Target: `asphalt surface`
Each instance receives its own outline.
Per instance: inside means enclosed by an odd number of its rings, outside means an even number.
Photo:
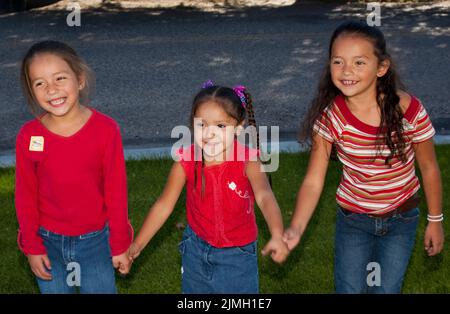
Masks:
[[[96,73],[97,86],[92,105],[115,119],[121,126],[125,147],[148,147],[169,143],[172,128],[177,125],[187,124],[192,99],[203,81],[210,79],[225,85],[242,84],[248,86],[254,97],[256,118],[259,125],[279,125],[284,139],[293,139],[302,117],[314,93],[326,56],[329,37],[336,26],[345,20],[352,19],[365,20],[368,13],[364,4],[297,3],[293,6],[278,8],[251,8],[240,10],[229,9],[226,13],[210,13],[188,8],[120,11],[108,10],[81,11],[81,27],[68,27],[66,21],[68,11],[33,11],[0,15],[0,153],[13,150],[15,137],[22,124],[31,118],[19,85],[19,69],[21,58],[33,43],[47,39],[60,40],[69,43],[84,57]],[[450,134],[450,56],[450,6],[432,6],[420,4],[382,7],[381,29],[385,34],[401,76],[410,91],[422,100],[440,134]]]

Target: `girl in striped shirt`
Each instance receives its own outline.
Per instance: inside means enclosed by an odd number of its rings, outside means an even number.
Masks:
[[[343,174],[336,194],[337,210],[335,245],[335,288],[337,293],[399,293],[414,245],[419,217],[419,181],[415,173],[414,163],[416,159],[422,175],[428,210],[428,222],[425,233],[424,246],[429,257],[439,254],[443,247],[444,237],[442,223],[442,194],[441,181],[432,138],[435,132],[425,109],[417,98],[403,91],[390,56],[387,52],[384,36],[379,29],[357,22],[346,22],[338,27],[332,35],[329,48],[329,63],[324,71],[316,95],[303,125],[302,140],[310,140],[312,145],[309,164],[306,175],[298,193],[295,212],[290,227],[284,232],[284,239],[290,250],[297,246],[318,203],[323,187],[330,156],[336,155],[343,165]]]

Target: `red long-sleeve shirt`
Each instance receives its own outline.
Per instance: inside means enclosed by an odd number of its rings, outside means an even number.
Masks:
[[[46,254],[46,249],[37,232],[40,226],[52,232],[67,236],[76,236],[99,230],[108,223],[110,230],[110,245],[113,256],[120,255],[128,249],[133,237],[133,230],[128,220],[126,171],[121,137],[119,127],[113,119],[91,108],[93,113],[83,127],[72,136],[64,137],[51,132],[37,118],[24,125],[18,133],[16,144],[16,180],[15,203],[19,227],[18,244],[22,252],[28,255]]]

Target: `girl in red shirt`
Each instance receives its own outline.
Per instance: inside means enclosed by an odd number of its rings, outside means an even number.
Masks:
[[[250,125],[255,125],[251,96],[244,87],[229,88],[215,85],[209,81],[194,99],[191,114],[191,121],[194,127],[194,144],[187,148],[178,151],[178,160],[173,164],[163,193],[150,210],[138,235],[129,250],[130,259],[136,258],[171,214],[185,184],[187,194],[186,205],[188,225],[185,230],[179,249],[182,255],[182,293],[258,293],[259,287],[256,241],[257,233],[254,210],[254,200],[258,204],[268,224],[272,237],[262,251],[263,255],[271,254],[273,260],[279,263],[283,262],[288,254],[288,249],[282,240],[283,226],[280,211],[266,176],[257,157],[259,151],[250,149],[237,141],[236,136],[242,132],[246,116]]]
[[[65,44],[54,41],[43,41],[32,46],[23,59],[21,72],[22,86],[30,107],[37,118],[25,124],[18,133],[16,145],[16,183],[15,200],[19,229],[18,245],[28,259],[31,269],[36,276],[41,293],[74,293],[78,286],[80,293],[116,293],[114,266],[124,273],[128,272],[130,263],[126,253],[132,240],[132,229],[128,219],[126,173],[120,132],[115,120],[87,106],[87,98],[93,81],[90,69],[74,50]]]

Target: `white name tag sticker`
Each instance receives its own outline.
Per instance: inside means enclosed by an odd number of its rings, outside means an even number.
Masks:
[[[29,148],[29,151],[38,151],[43,152],[44,150],[44,137],[42,136],[31,136]]]

